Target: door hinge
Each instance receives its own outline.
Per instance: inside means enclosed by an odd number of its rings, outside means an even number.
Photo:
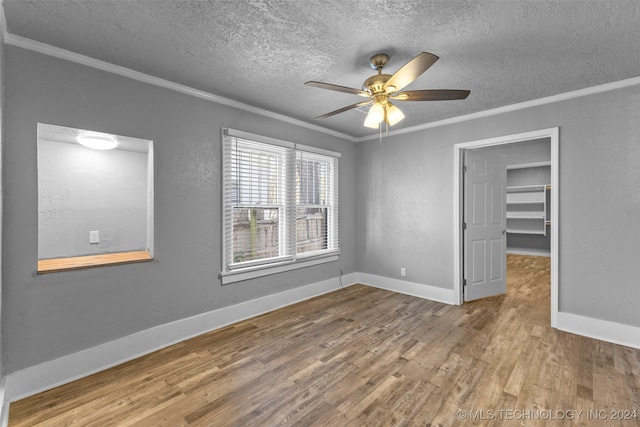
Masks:
[[[462,224],[462,229],[465,230],[467,229],[467,224],[468,223],[464,222]]]
[[[467,171],[467,167],[465,164],[463,167],[463,172],[466,173]]]
[[[466,291],[466,286],[467,284],[466,279],[462,279],[462,298],[464,302],[464,299]]]

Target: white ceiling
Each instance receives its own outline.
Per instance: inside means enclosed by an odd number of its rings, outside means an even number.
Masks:
[[[362,126],[366,114],[354,110],[315,122],[316,116],[363,100],[357,96],[303,86],[304,81],[313,80],[359,88],[366,78],[376,73],[368,67],[369,58],[376,53],[387,53],[391,58],[386,73],[392,73],[422,50],[438,55],[441,59],[406,89],[467,89],[472,92],[466,100],[438,102],[398,102],[407,118],[391,129],[396,130],[639,76],[640,72],[640,0],[526,1],[316,0],[215,0],[2,0],[8,34],[34,40],[317,125],[355,137],[370,135],[373,131]]]

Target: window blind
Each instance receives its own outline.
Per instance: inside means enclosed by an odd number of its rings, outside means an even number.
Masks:
[[[296,250],[297,254],[310,253],[333,250],[339,248],[338,221],[337,157],[329,156],[302,151],[297,151],[296,156]]]
[[[287,183],[287,175],[289,150],[285,147],[259,143],[232,136],[226,136],[224,141],[227,146],[228,159],[225,165],[225,183],[224,224],[226,265],[231,269],[291,258],[292,252],[287,224],[290,213],[288,207],[291,198]]]
[[[223,160],[222,171],[223,177],[223,274],[250,268],[293,262],[298,258],[337,252],[339,248],[338,223],[338,157],[329,155],[327,151],[303,146],[306,150],[296,150],[296,144],[223,128],[222,142]]]

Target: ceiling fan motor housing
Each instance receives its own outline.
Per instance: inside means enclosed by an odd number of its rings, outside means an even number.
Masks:
[[[384,85],[385,85],[387,81],[392,77],[388,74],[378,74],[369,78],[364,82],[363,86],[363,90],[369,92],[373,95],[381,92],[384,93],[385,91]]]

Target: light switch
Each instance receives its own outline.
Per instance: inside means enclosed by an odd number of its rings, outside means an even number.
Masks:
[[[90,242],[90,244],[96,244],[100,242],[99,233],[99,231],[90,231],[89,234],[90,234],[89,238]]]

